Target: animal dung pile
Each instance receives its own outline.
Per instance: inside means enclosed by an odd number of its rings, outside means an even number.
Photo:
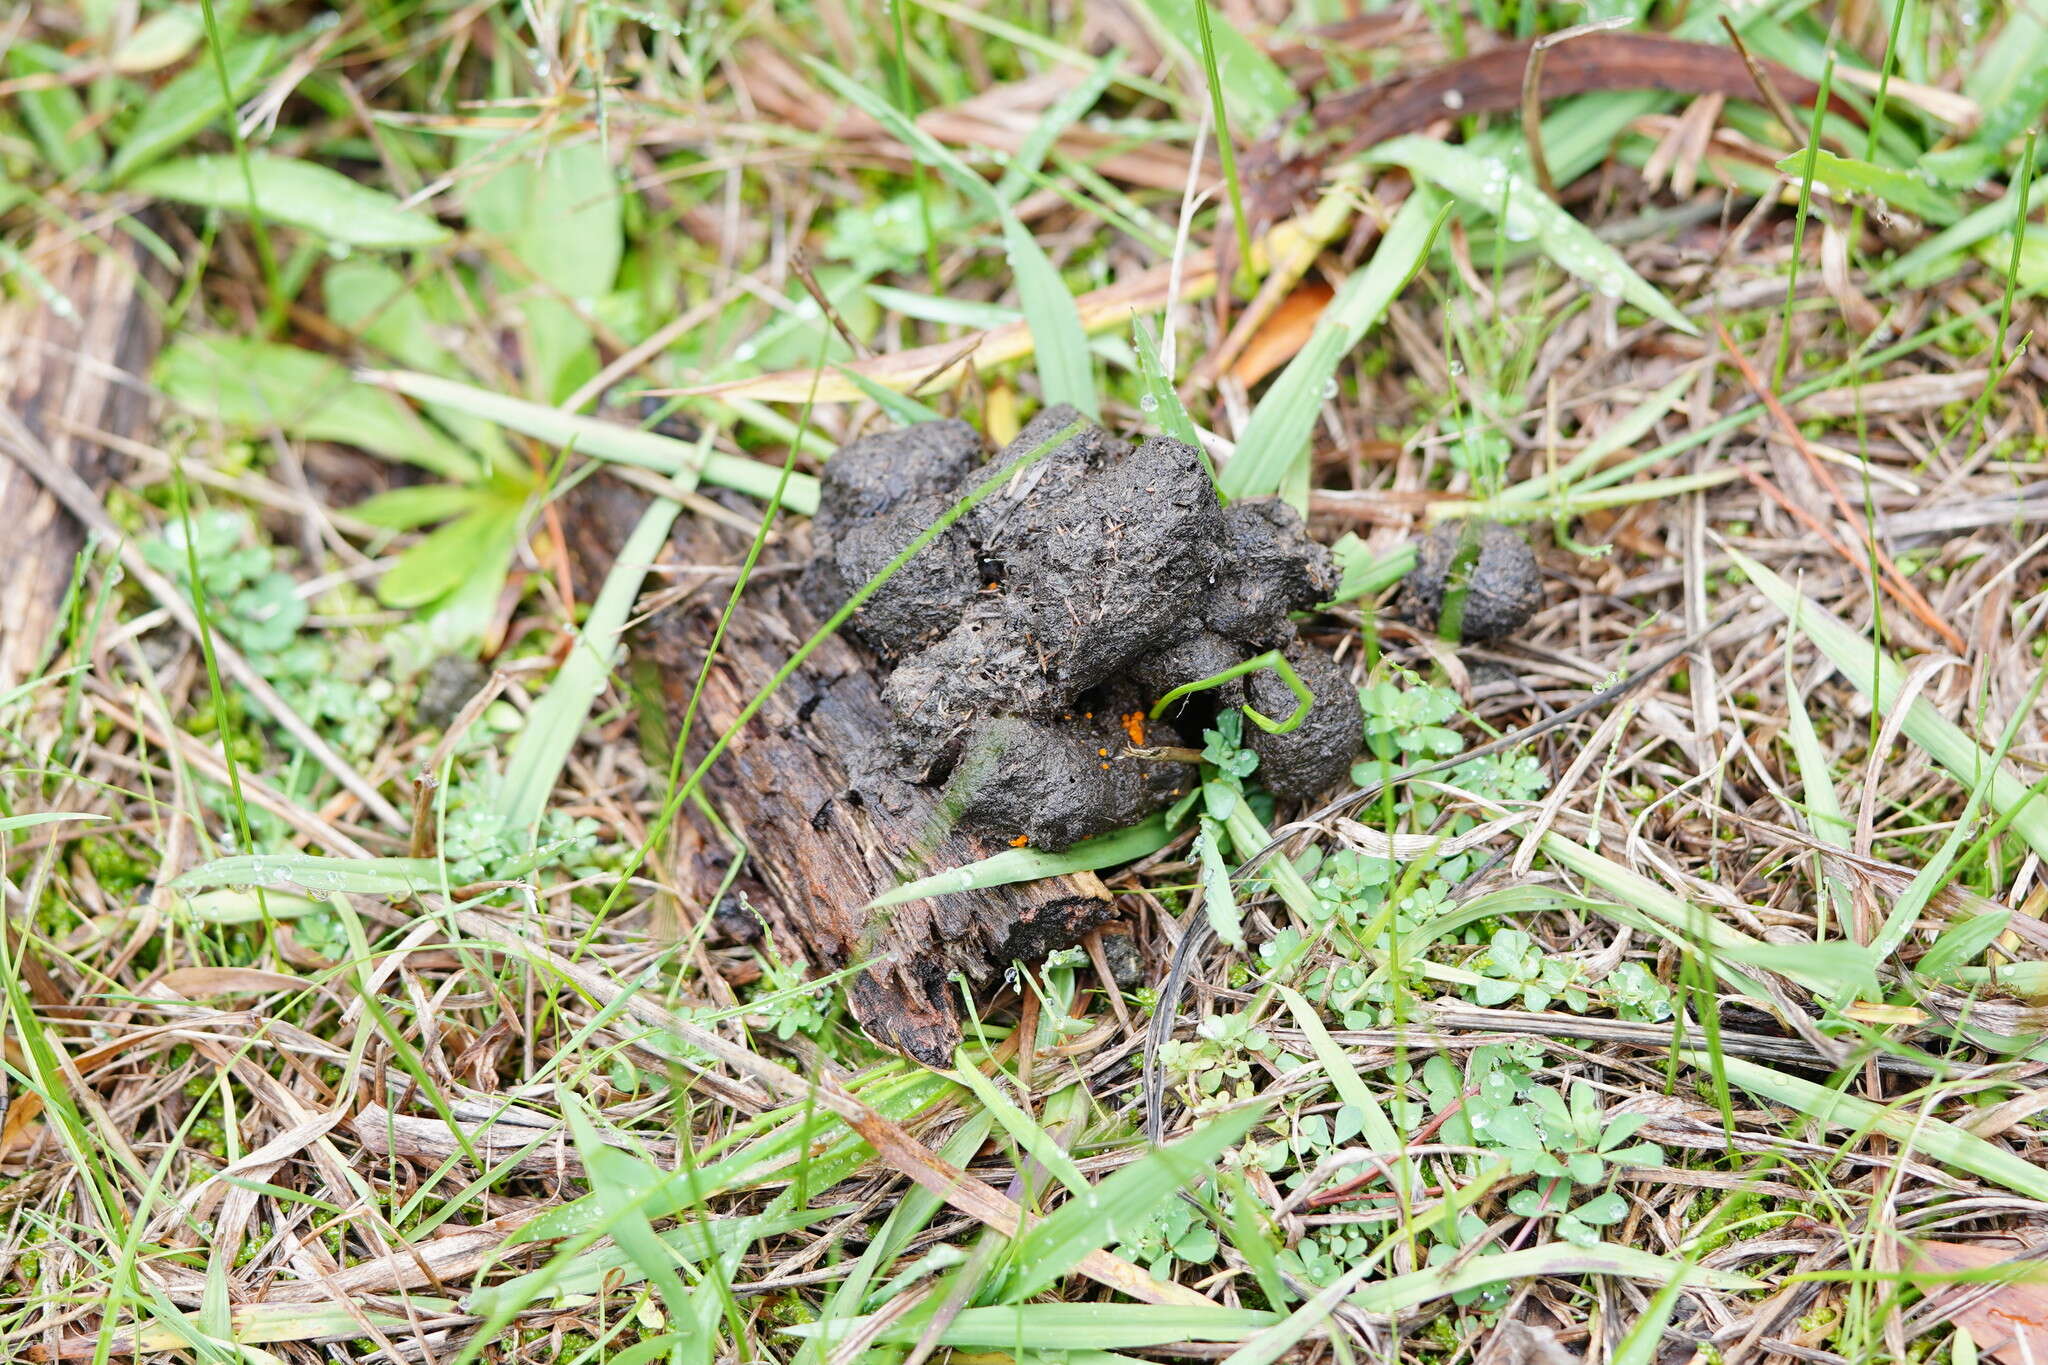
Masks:
[[[1530,545],[1518,532],[1496,522],[1461,522],[1441,524],[1417,544],[1417,564],[1403,582],[1403,608],[1418,624],[1463,642],[1492,641],[1512,634],[1525,625],[1545,601],[1542,570]]]
[[[959,420],[922,423],[848,443],[826,465],[804,592],[821,609],[837,610],[977,485],[1071,428],[1075,430],[927,544],[857,608],[848,626],[889,670],[884,693],[894,724],[855,770],[944,790],[943,807],[968,830],[1010,843],[1054,850],[1125,826],[1170,803],[1198,780],[1187,751],[1221,707],[1249,705],[1277,721],[1296,710],[1296,696],[1270,668],[1178,700],[1156,721],[1149,714],[1158,698],[1270,650],[1280,650],[1314,698],[1304,722],[1284,735],[1246,725],[1245,744],[1260,756],[1256,778],[1281,797],[1308,798],[1342,780],[1362,741],[1362,716],[1356,688],[1331,656],[1299,638],[1292,616],[1331,598],[1339,579],[1328,549],[1308,538],[1298,514],[1276,499],[1220,502],[1196,449],[1168,438],[1123,442],[1062,404],[1041,412],[1005,450],[988,459],[979,433]]]

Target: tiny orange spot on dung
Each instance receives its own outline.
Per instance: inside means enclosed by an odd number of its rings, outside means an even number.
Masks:
[[[993,591],[999,587],[998,583],[991,581],[986,586],[986,590]]]
[[[1106,770],[1110,769],[1111,764],[1107,762],[1104,762],[1099,765],[1101,769]]]
[[[1103,757],[1107,757],[1109,753],[1108,748],[1097,748],[1098,756]]]
[[[1093,719],[1093,711],[1084,713],[1084,719]]]
[[[1010,841],[1010,846],[1019,848],[1028,846],[1029,840],[1027,835],[1020,834]]]
[[[1144,712],[1140,711],[1125,714],[1122,718],[1123,727],[1134,746],[1142,746],[1145,742]]]

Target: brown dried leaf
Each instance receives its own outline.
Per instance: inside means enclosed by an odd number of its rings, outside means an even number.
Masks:
[[[2033,1365],[2048,1357],[2048,1263],[2018,1260],[2024,1250],[1981,1243],[1915,1242],[1905,1268],[1915,1272],[1945,1274],[2011,1265],[2015,1277],[2005,1281],[1963,1281],[1935,1291],[1929,1297],[1941,1307],[1945,1319],[1967,1329],[1982,1355],[2008,1365]]]
[[[1251,338],[1230,370],[1231,376],[1248,388],[1290,360],[1305,344],[1335,292],[1328,285],[1319,281],[1311,281],[1298,287],[1283,300],[1273,313]]]

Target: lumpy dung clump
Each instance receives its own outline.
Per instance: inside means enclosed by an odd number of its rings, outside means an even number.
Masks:
[[[1283,736],[1245,727],[1265,783],[1280,796],[1309,797],[1342,779],[1362,740],[1357,691],[1330,655],[1298,639],[1292,616],[1332,597],[1339,579],[1328,550],[1308,537],[1297,513],[1278,500],[1252,499],[1221,506],[1197,450],[1167,438],[1125,443],[1061,405],[1045,410],[991,460],[973,429],[958,421],[923,423],[849,443],[829,462],[823,477],[807,589],[821,607],[836,609],[976,485],[1074,428],[909,560],[852,615],[850,628],[891,670],[883,691],[895,724],[860,770],[944,788],[946,808],[969,829],[1002,841],[1055,850],[1126,825],[1170,803],[1198,780],[1194,766],[1175,757],[1222,706],[1249,704],[1277,720],[1296,709],[1295,695],[1268,670],[1178,701],[1155,721],[1150,708],[1172,688],[1212,676],[1267,650],[1280,649],[1315,696],[1303,725]]]

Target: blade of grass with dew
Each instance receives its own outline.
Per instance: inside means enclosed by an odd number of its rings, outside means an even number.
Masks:
[[[393,857],[362,859],[350,859],[295,854],[237,855],[212,860],[177,877],[171,884],[174,889],[187,890],[253,886],[301,889],[322,896],[336,893],[406,897],[439,885],[438,865],[434,859]]]
[[[1156,422],[1165,434],[1193,447],[1199,452],[1213,484],[1216,477],[1198,429],[1179,396],[1171,376],[1165,373],[1157,345],[1148,324],[1141,320],[1133,323],[1133,344],[1138,358],[1142,391],[1140,407]]]
[[[59,812],[38,812],[0,817],[0,833],[62,822],[106,822],[110,817],[99,814]]]
[[[1933,227],[1948,227],[1962,215],[1955,200],[1913,174],[1853,158],[1842,157],[1823,148],[1809,148],[1784,157],[1777,164],[1778,171],[1794,179],[1805,173],[1809,152],[1812,156],[1812,176],[1815,182],[1839,193],[1871,195]]]
[[[1830,1129],[1880,1133],[1923,1157],[1971,1174],[2034,1200],[2048,1200],[2048,1170],[2001,1146],[1930,1115],[1899,1112],[1893,1108],[1731,1055],[1719,1059],[1729,1080],[1753,1094],[1812,1117]],[[1696,1067],[1705,1067],[1710,1059],[1697,1050],[1682,1050],[1677,1055]]]
[[[1716,959],[1742,955],[1748,960],[1770,966],[1780,945],[1764,945],[1716,915],[1694,906],[1636,872],[1556,833],[1545,833],[1539,847],[1553,861],[1573,871],[1642,914],[1685,951],[1693,952],[1692,935],[1706,942]],[[1839,981],[1808,976],[1789,962],[1783,974],[1816,993],[1829,994]],[[1762,998],[1769,998],[1754,982],[1745,982],[1743,988]]]
[[[1691,336],[1699,329],[1658,291],[1633,270],[1621,256],[1500,158],[1487,158],[1435,139],[1411,135],[1384,142],[1369,154],[1375,162],[1398,165],[1484,213],[1501,216],[1504,230],[1511,240],[1535,240],[1552,262],[1605,295],[1625,300],[1652,317]]]
[[[1154,1210],[1184,1187],[1208,1173],[1222,1153],[1242,1140],[1263,1116],[1263,1107],[1257,1105],[1219,1115],[1187,1137],[1156,1150],[1120,1169],[1021,1233],[1010,1248],[1014,1276],[1004,1294],[1012,1304],[1040,1294],[1072,1270],[1088,1253],[1135,1234],[1148,1225]]]
[[[340,245],[373,249],[423,248],[447,242],[453,234],[429,215],[403,207],[396,198],[319,164],[266,154],[250,154],[246,185],[242,164],[233,156],[198,156],[161,163],[133,177],[128,189],[193,206],[248,213],[252,185],[256,208],[266,219],[307,230]]]
[[[1009,849],[973,863],[910,882],[879,895],[869,903],[868,909],[880,909],[928,898],[1043,879],[1083,871],[1095,871],[1142,858],[1164,847],[1173,837],[1161,815],[1154,815],[1126,829],[1088,839],[1059,852],[1025,848]]]
[[[1091,418],[1100,416],[1091,356],[1074,297],[1043,250],[988,182],[896,108],[831,66],[809,59],[810,70],[839,95],[876,120],[1001,225],[1007,258],[1016,281],[1020,303],[1032,336],[1041,385],[1048,404],[1067,402]]]
[[[530,836],[538,826],[556,782],[594,702],[605,686],[626,624],[647,573],[660,552],[681,509],[670,498],[653,499],[624,545],[557,675],[534,707],[511,747],[496,805],[508,828]]]
[[[1224,1360],[1224,1365],[1271,1365],[1292,1351],[1309,1334],[1320,1329],[1357,1285],[1377,1268],[1376,1262],[1355,1265],[1299,1306],[1284,1319],[1257,1333]]]
[[[1310,337],[1257,404],[1238,443],[1237,452],[1218,479],[1220,489],[1231,499],[1277,493],[1307,468],[1314,425],[1339,365],[1420,270],[1449,207],[1420,185],[1398,211],[1367,265],[1347,278],[1318,321]]]
[[[388,388],[424,403],[439,404],[486,419],[539,440],[595,458],[650,469],[674,479],[685,489],[694,487],[698,479],[764,499],[771,496],[782,473],[778,467],[743,457],[730,456],[661,434],[576,414],[437,376],[409,371],[358,371],[355,378],[362,383]],[[784,507],[808,515],[816,511],[818,488],[815,477],[791,472],[783,498]]]
[[[1280,1315],[1260,1310],[1170,1305],[1055,1302],[966,1308],[959,1313],[937,1338],[942,1346],[1009,1351],[1023,1341],[1040,1351],[1112,1350],[1188,1342],[1237,1342],[1278,1321]],[[901,1344],[917,1339],[921,1323],[890,1323],[876,1340]],[[786,1335],[816,1336],[821,1325],[813,1323],[784,1328]]]
[[[1340,1099],[1357,1110],[1361,1116],[1361,1132],[1374,1151],[1383,1154],[1397,1153],[1405,1149],[1405,1142],[1342,1049],[1331,1036],[1311,1003],[1297,991],[1280,985],[1276,991],[1307,1039],[1318,1062],[1329,1077]]]
[[[1860,633],[1812,601],[1770,569],[1731,547],[1726,551],[1743,574],[1820,649],[1823,655],[1886,716],[1894,709],[1905,687],[1904,673],[1896,661]],[[1989,775],[1988,801],[2036,853],[2048,858],[2048,800],[2034,800],[2026,784],[1988,754],[1973,738],[1944,717],[1922,697],[1914,697],[1903,724],[1903,732],[1967,788]]]
[[[1072,1159],[1045,1130],[992,1080],[971,1064],[956,1065],[948,1074],[972,1093],[1012,1140],[1030,1156],[1042,1165],[1075,1196],[1088,1196],[1093,1189]]]
[[[1251,133],[1262,134],[1285,116],[1300,98],[1287,74],[1246,36],[1231,24],[1209,24],[1216,69],[1214,87],[1235,118]],[[1204,20],[1198,8],[1203,0],[1144,0],[1145,5],[1171,42],[1180,47],[1197,66],[1204,65],[1200,31]]]

